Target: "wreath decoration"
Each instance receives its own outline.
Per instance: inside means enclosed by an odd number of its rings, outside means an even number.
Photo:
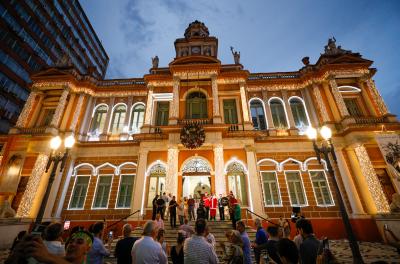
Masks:
[[[205,132],[202,126],[196,123],[192,123],[194,124],[188,124],[184,126],[181,130],[180,137],[181,142],[186,148],[190,149],[194,149],[200,147],[205,141]]]

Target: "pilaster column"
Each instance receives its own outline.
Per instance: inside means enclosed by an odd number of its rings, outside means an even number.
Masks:
[[[214,153],[215,174],[215,185],[216,195],[222,194],[225,196],[227,193],[226,187],[226,183],[224,169],[224,164],[223,148],[223,144],[216,144],[213,149]]]
[[[385,213],[389,212],[389,205],[381,186],[380,182],[376,174],[367,152],[366,148],[362,145],[359,145],[354,148],[363,176],[364,174],[369,191],[372,196],[378,213]],[[366,188],[362,190],[366,193]]]
[[[338,167],[343,184],[352,210],[352,213],[355,215],[365,214],[360,198],[358,194],[357,189],[351,175],[351,173],[346,163],[343,153],[341,149],[336,149],[335,152],[337,159]]]
[[[377,105],[378,107],[378,109],[381,115],[384,115],[389,113],[389,111],[378,90],[375,85],[375,82],[370,78],[369,77],[366,81],[366,84],[368,88],[371,92],[373,99]]]
[[[357,84],[358,82],[358,85],[361,90],[361,94],[364,101],[365,102],[368,109],[367,110],[370,115],[375,117],[379,116],[380,111],[377,108],[372,100],[371,95],[372,94],[368,91],[369,89],[366,84],[365,86],[362,78],[359,78]]]
[[[92,119],[93,115],[93,111],[95,106],[96,100],[94,97],[87,95],[87,102],[85,106],[86,112],[84,116],[83,122],[81,124],[79,134],[80,132],[80,140],[85,139],[86,139],[88,132],[89,132]]]
[[[323,99],[319,89],[318,85],[314,83],[312,88],[315,101],[318,107],[319,112],[320,116],[322,119],[322,123],[325,123],[330,121],[330,119]]]
[[[69,89],[67,88],[65,88],[62,93],[59,100],[58,104],[51,122],[50,125],[51,126],[57,128],[59,124],[61,119],[66,105],[67,99],[69,93]]]
[[[40,91],[40,92],[37,93],[37,97],[36,98],[35,103],[32,107],[32,110],[30,115],[26,124],[26,127],[32,127],[36,126],[41,110],[43,101],[45,97],[44,93]]]
[[[171,193],[173,195],[177,196],[177,191],[178,191],[177,187],[178,167],[178,155],[179,151],[177,147],[175,146],[169,146],[168,149],[168,156],[167,165],[168,165],[166,178],[165,183],[165,188],[167,193]]]
[[[129,131],[130,128],[129,129],[129,124],[130,120],[134,117],[131,116],[132,111],[133,99],[133,98],[132,96],[128,97],[127,108],[126,116],[124,122],[124,128],[127,127]],[[127,133],[128,131],[123,131],[123,133]]]
[[[149,126],[151,125],[152,114],[153,102],[153,86],[149,86],[148,89],[148,95],[147,99],[146,108],[145,116],[144,125]]]
[[[331,89],[332,93],[334,97],[341,116],[343,118],[350,115],[348,111],[342,96],[337,86],[337,85],[336,81],[334,77],[330,77],[329,82]]]
[[[283,100],[285,105],[287,115],[289,126],[290,129],[294,129],[296,128],[293,116],[290,105],[288,101],[287,91],[285,90],[283,90],[282,93]]]
[[[169,125],[176,125],[179,117],[179,105],[180,101],[179,94],[179,90],[180,78],[176,76],[174,76],[173,81],[173,98],[171,102],[170,103],[169,120]]]
[[[312,102],[308,88],[305,88],[301,90],[301,92],[310,120],[310,126],[315,127],[319,127],[319,121],[317,115],[316,109],[313,103]]]
[[[110,125],[110,122],[112,118],[113,112],[113,108],[115,100],[115,97],[111,97],[109,100],[108,106],[108,110],[107,115],[105,120],[105,124],[102,132],[102,136],[106,136],[108,134]]]
[[[250,199],[250,210],[262,216],[265,215],[263,207],[263,202],[261,184],[259,179],[259,175],[257,169],[257,161],[254,148],[249,146],[245,147],[246,152],[248,172],[247,178],[248,182],[247,187],[248,185],[248,191]]]
[[[243,81],[239,82],[240,90],[241,104],[243,116],[243,121],[244,129],[247,130],[253,130],[253,126],[251,121],[249,109],[247,99],[245,87],[245,83],[246,82]]]
[[[137,210],[141,210],[141,213],[143,216],[145,205],[144,203],[146,198],[145,196],[148,191],[146,187],[146,183],[147,177],[146,172],[147,162],[148,150],[146,149],[141,149],[139,153],[139,157],[137,170],[137,174],[135,178],[134,193],[133,191],[131,206],[131,212],[133,212]]]
[[[19,217],[31,218],[35,218],[40,206],[46,188],[48,183],[49,175],[48,173],[44,173],[49,157],[48,155],[40,153],[36,160],[27,184],[26,189],[24,193],[20,204],[18,208],[16,216]]]
[[[71,112],[74,110],[72,109],[75,99],[76,95],[75,93],[71,93],[67,104],[66,103],[66,108],[64,113],[61,118],[61,122],[60,127],[61,130],[65,130],[67,125],[67,123],[71,114]]]
[[[266,116],[268,124],[268,129],[273,129],[275,128],[274,125],[271,111],[270,107],[268,103],[268,98],[267,91],[263,90],[262,93],[263,100],[265,105]]]
[[[218,94],[217,75],[216,76],[215,74],[211,76],[212,91],[213,101],[213,123],[222,123],[222,118],[220,112],[219,98]]]
[[[26,127],[27,124],[29,120],[28,119],[31,113],[34,109],[33,110],[33,106],[35,102],[36,97],[38,94],[38,92],[36,91],[32,91],[29,96],[18,118],[16,125],[16,127],[20,127],[21,128]]]
[[[76,126],[79,118],[81,114],[83,104],[85,96],[84,94],[80,94],[76,105],[75,110],[73,114],[72,120],[70,124],[69,129],[70,131],[75,132]]]
[[[62,215],[61,214],[65,200],[67,191],[70,184],[71,178],[72,176],[75,163],[75,158],[73,157],[71,157],[71,161],[70,161],[68,169],[65,176],[65,179],[60,188],[61,194],[59,194],[59,200],[56,209],[55,213],[55,217],[58,218]]]

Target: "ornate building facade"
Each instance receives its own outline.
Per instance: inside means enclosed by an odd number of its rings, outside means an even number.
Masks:
[[[166,67],[158,67],[158,57],[153,58],[153,67],[142,78],[107,80],[100,80],[88,75],[81,75],[71,67],[50,68],[32,76],[32,91],[16,125],[7,136],[0,138],[4,145],[2,156],[0,195],[11,202],[19,217],[34,218],[38,212],[49,176],[44,170],[50,153],[48,143],[52,135],[74,135],[77,141],[62,171],[57,173],[45,212],[45,218],[56,218],[77,223],[87,223],[97,220],[116,220],[138,210],[145,219],[151,216],[151,201],[156,194],[163,192],[175,194],[178,198],[210,192],[226,195],[230,190],[240,199],[243,208],[272,219],[289,218],[293,207],[300,207],[303,215],[316,223],[316,232],[334,237],[344,237],[337,197],[332,186],[332,178],[328,175],[325,160],[318,162],[312,144],[305,134],[306,128],[327,125],[332,129],[337,163],[334,168],[345,205],[360,238],[373,239],[378,236],[374,216],[388,212],[392,194],[400,191],[399,176],[395,163],[389,164],[380,147],[377,136],[399,137],[400,125],[394,115],[390,114],[372,79],[376,71],[372,66],[372,61],[362,58],[360,54],[343,49],[331,39],[316,63],[310,64],[307,57],[303,59],[304,67],[294,72],[251,73],[240,64],[240,54],[232,49],[235,64],[222,64],[218,57],[218,39],[209,35],[208,27],[196,20],[186,29],[184,37],[175,41],[176,58]],[[368,234],[361,232],[361,227],[373,230]]]

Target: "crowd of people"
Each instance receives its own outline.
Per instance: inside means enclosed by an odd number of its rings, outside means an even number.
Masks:
[[[132,228],[131,224],[125,224],[122,229],[123,237],[116,244],[114,254],[118,264],[144,263],[168,263],[168,256],[174,264],[208,263],[213,264],[219,262],[216,251],[217,242],[206,221],[216,221],[217,208],[219,212],[219,220],[225,220],[225,206],[232,222],[232,230],[225,233],[227,241],[219,244],[224,253],[223,262],[231,264],[252,264],[252,250],[254,254],[256,263],[317,263],[317,260],[324,256],[326,245],[316,238],[310,221],[300,216],[296,222],[297,235],[291,241],[290,236],[291,232],[289,221],[281,218],[277,224],[270,224],[265,230],[260,219],[255,219],[256,233],[255,241],[251,241],[246,231],[245,223],[241,219],[240,206],[238,201],[231,192],[228,197],[205,194],[199,202],[190,197],[177,203],[174,195],[167,195],[156,196],[153,201],[153,219],[144,223],[142,237],[132,237]],[[77,263],[99,264],[104,263],[104,257],[110,256],[110,252],[104,244],[102,239],[105,227],[103,222],[97,222],[87,230],[81,227],[73,227],[64,245],[63,240],[63,226],[59,223],[49,224],[41,235],[34,235],[22,232],[18,235],[13,244],[11,254],[5,263],[9,264],[24,263]],[[177,228],[176,216],[179,216],[179,227],[177,231],[176,244],[171,247],[166,241],[164,219],[167,214],[172,228]],[[194,228],[189,224],[189,220],[195,220]]]

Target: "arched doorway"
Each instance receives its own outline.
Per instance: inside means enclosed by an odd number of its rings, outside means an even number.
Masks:
[[[152,201],[154,197],[158,194],[162,194],[165,190],[166,168],[166,166],[160,162],[157,162],[149,168],[147,175],[148,175],[148,188],[147,203],[147,207],[152,207]]]
[[[190,194],[196,199],[200,198],[206,193],[211,193],[212,189],[211,168],[209,163],[206,159],[196,156],[186,161],[182,166],[182,197],[189,197]]]
[[[244,165],[237,161],[232,161],[227,165],[226,170],[226,174],[228,185],[228,192],[232,191],[235,197],[238,199],[242,206],[248,206],[248,201],[246,183],[246,170],[244,166]]]

